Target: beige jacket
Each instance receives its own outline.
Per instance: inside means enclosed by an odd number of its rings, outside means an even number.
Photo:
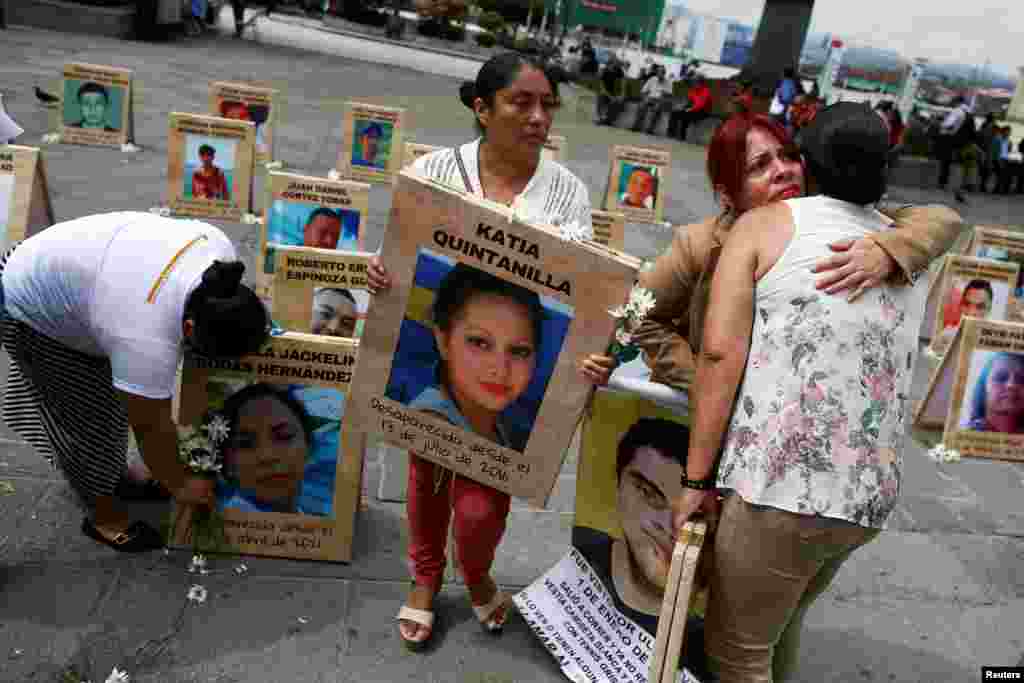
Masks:
[[[657,303],[633,338],[643,352],[645,361],[652,370],[652,380],[681,389],[688,389],[695,371],[695,353],[699,348],[711,282],[727,231],[716,218],[678,228],[669,247],[655,262],[653,268],[640,275],[640,284],[653,292]],[[870,237],[897,262],[899,269],[892,277],[904,282],[914,282],[926,272],[931,261],[948,250],[964,228],[961,217],[953,210],[939,204],[921,207],[907,207],[882,211],[896,222],[897,229]]]

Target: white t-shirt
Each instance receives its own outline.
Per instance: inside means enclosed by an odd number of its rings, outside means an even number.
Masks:
[[[588,189],[580,179],[559,163],[542,157],[535,173],[517,199],[523,207],[525,220],[557,226],[575,222],[587,229],[588,235],[592,238],[591,206]],[[465,189],[453,148],[445,148],[422,156],[413,163],[411,170],[415,173],[454,187]],[[461,155],[475,195],[483,197],[479,173],[478,152],[481,140],[479,138],[460,147]]]
[[[181,349],[183,316],[186,301],[213,260],[229,261],[238,259],[233,245],[224,233],[213,225],[191,220],[177,220],[139,212],[120,212],[89,216],[57,224],[23,242],[10,257],[3,274],[5,305],[11,317],[71,348],[90,355],[110,358],[115,388],[148,398],[163,399],[172,396]],[[166,279],[158,283],[166,268]]]

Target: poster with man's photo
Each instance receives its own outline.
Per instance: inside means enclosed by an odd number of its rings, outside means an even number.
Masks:
[[[944,353],[955,335],[962,318],[971,317],[986,320],[1006,320],[1011,297],[1018,280],[1020,266],[1014,262],[947,254],[939,286],[931,348],[938,353]]]
[[[660,405],[639,394],[605,389],[598,390],[583,424],[577,479],[575,515],[572,532],[572,549],[562,561],[515,597],[516,606],[571,680],[613,683],[648,681],[674,550],[672,501],[681,493],[689,433],[687,415],[676,406]],[[702,605],[704,594],[683,596],[683,604],[698,596],[686,618],[679,681],[706,680],[703,646]]]
[[[1015,263],[1020,266],[1017,281],[1014,286],[1007,316],[1008,320],[1024,321],[1024,234],[1018,231],[1013,231],[990,226],[979,226],[974,229],[974,234],[967,251],[967,255],[982,258]]]
[[[404,151],[402,134],[406,110],[399,108],[387,107],[357,102],[347,102],[342,125],[342,142],[336,169],[342,177],[373,183],[392,183],[395,175],[402,167]]]
[[[235,120],[253,122],[255,130],[255,163],[265,163],[276,159],[276,130],[280,120],[280,111],[279,90],[247,83],[223,82],[213,82],[210,87],[210,111],[212,115]]]
[[[521,222],[510,213],[403,170],[396,184],[388,227],[380,257],[392,275],[393,285],[388,292],[375,296],[367,316],[347,422],[383,435],[385,440],[465,476],[544,506],[592,387],[575,368],[581,357],[606,350],[616,323],[607,311],[627,301],[640,261],[585,242],[567,241],[550,229]]]
[[[208,116],[171,112],[168,151],[168,185],[169,205],[173,214],[181,216],[218,218],[240,221],[243,215],[251,212],[255,130],[252,122]]]
[[[358,347],[354,340],[287,333],[273,337],[260,352],[237,360],[220,361],[189,354],[184,359],[175,404],[177,425],[199,431],[216,422],[227,430],[219,454],[222,466],[216,482],[217,510],[224,516],[224,552],[319,560],[350,561],[355,510],[359,496],[362,459],[361,439],[342,439],[341,427]],[[175,542],[186,545],[188,526],[175,526]]]
[[[352,252],[304,247],[278,246],[276,250],[277,261],[275,269],[271,312],[275,326],[288,331],[347,338],[357,338],[361,335],[370,298],[367,288],[366,274],[372,254],[365,252]]]
[[[128,69],[79,63],[65,64],[63,76],[60,138],[62,143],[86,145],[119,146],[132,141],[133,135],[132,82],[132,71]]]
[[[962,322],[958,342],[950,352],[956,354],[956,373],[943,436],[943,443],[948,448],[957,450],[964,456],[1005,460],[1024,461],[1024,323],[982,320],[968,318]]]
[[[658,222],[662,220],[666,198],[669,188],[667,176],[671,163],[670,153],[666,150],[642,148],[616,145],[611,150],[608,187],[605,199],[605,210],[624,214],[627,219],[640,222]]]
[[[275,251],[278,246],[296,246],[352,252],[362,250],[364,228],[369,205],[369,184],[347,180],[332,180],[311,176],[272,171],[267,175],[264,205],[266,209],[261,235],[260,256],[262,267],[260,295],[273,299],[271,288],[277,258]]]
[[[11,145],[0,145],[0,252],[14,243],[28,238],[55,223],[43,159],[39,148]]]

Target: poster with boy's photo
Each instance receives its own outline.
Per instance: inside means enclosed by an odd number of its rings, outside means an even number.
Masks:
[[[367,252],[355,252],[304,247],[279,246],[275,248],[277,261],[275,267],[271,313],[275,326],[284,330],[337,337],[354,338],[361,336],[370,297],[367,287],[366,273],[372,254]]]
[[[1012,292],[1012,296],[1007,316],[1007,320],[1015,320],[1024,321],[1024,234],[1018,231],[1013,231],[990,226],[977,226],[974,231],[974,235],[966,255],[983,258],[1016,263],[1020,266],[1018,277]]]
[[[955,335],[958,326],[963,318],[970,317],[986,320],[1006,320],[1012,291],[1017,283],[1020,267],[1017,263],[957,255],[947,255],[942,274],[943,279],[939,286],[939,296],[931,347],[936,353],[944,353]]]
[[[349,180],[331,180],[319,177],[272,171],[267,175],[264,204],[266,211],[261,232],[260,250],[261,272],[259,287],[261,295],[273,299],[272,282],[277,257],[275,251],[278,246],[296,246],[352,252],[362,250],[363,230],[369,206],[369,184]]]
[[[616,145],[612,147],[609,174],[609,180],[605,202],[605,210],[623,213],[627,219],[642,222],[658,222],[662,220],[668,185],[667,173],[670,167],[670,153],[664,150],[640,148]]]
[[[990,321],[968,318],[963,321],[956,348],[950,351],[957,354],[956,375],[943,436],[944,446],[971,457],[1024,461],[1024,323],[1004,321]]]
[[[564,164],[567,157],[567,141],[565,136],[559,135],[549,135],[548,139],[542,147],[542,158]]]
[[[118,146],[132,141],[132,70],[115,67],[76,63],[64,65],[63,74],[60,139],[62,143],[87,145]]]
[[[420,157],[443,148],[439,146],[413,142],[405,142],[402,163],[402,168],[408,167]]]
[[[259,353],[231,361],[217,361],[190,354],[184,358],[176,400],[176,424],[199,431],[216,422],[227,431],[220,450],[221,468],[216,481],[217,510],[225,517],[226,552],[321,560],[350,561],[353,525],[360,484],[362,451],[350,440],[345,448],[340,430],[358,347],[353,340],[287,333],[273,337]],[[175,542],[187,543],[187,524],[175,526]]]
[[[606,350],[615,326],[608,310],[627,301],[640,261],[588,243],[566,241],[548,229],[521,222],[510,213],[403,170],[396,185],[388,228],[380,258],[394,275],[391,290],[375,297],[367,314],[353,394],[346,420],[459,474],[541,505],[545,504],[591,388],[575,368],[580,357]]]
[[[342,126],[342,142],[336,169],[342,177],[368,182],[392,183],[395,175],[402,168],[404,151],[402,133],[406,115],[404,108],[396,108],[349,101],[346,105]]]
[[[210,111],[212,115],[235,120],[253,122],[255,130],[255,163],[265,163],[276,159],[276,129],[280,120],[279,90],[248,83],[224,82],[212,82],[210,88]]]
[[[42,155],[38,148],[12,145],[0,145],[0,251],[15,243],[28,238],[55,223]]]
[[[657,404],[642,395],[605,389],[597,390],[582,427],[570,558],[558,571],[572,576],[566,582],[538,580],[516,598],[517,606],[538,633],[559,660],[570,678],[586,664],[599,680],[614,683],[648,680],[648,661],[652,659],[676,541],[674,537],[672,501],[681,493],[689,433],[687,411]],[[687,616],[682,655],[683,680],[706,680],[703,650],[703,592]],[[588,657],[583,634],[599,629],[609,635],[597,656]],[[563,622],[559,629],[563,644],[535,624]],[[584,600],[567,600],[574,608],[563,607],[558,594],[576,590]],[[567,650],[581,653],[582,661],[573,661]],[[618,650],[606,659],[606,650]]]
[[[217,218],[240,221],[243,215],[251,212],[252,177],[254,165],[254,123],[196,114],[172,113],[169,117],[170,122],[168,156],[168,185],[169,205],[173,215]]]

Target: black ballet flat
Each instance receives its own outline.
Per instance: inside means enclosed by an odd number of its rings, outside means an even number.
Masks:
[[[114,492],[114,497],[128,501],[165,501],[171,499],[171,494],[159,481],[152,479],[141,481],[134,480],[126,475],[119,480]]]
[[[102,534],[87,517],[83,520],[81,529],[83,534],[119,552],[134,553],[147,552],[163,548],[165,544],[162,535],[156,530],[144,522],[140,521],[135,522],[125,530],[116,535],[113,539],[109,539]]]

